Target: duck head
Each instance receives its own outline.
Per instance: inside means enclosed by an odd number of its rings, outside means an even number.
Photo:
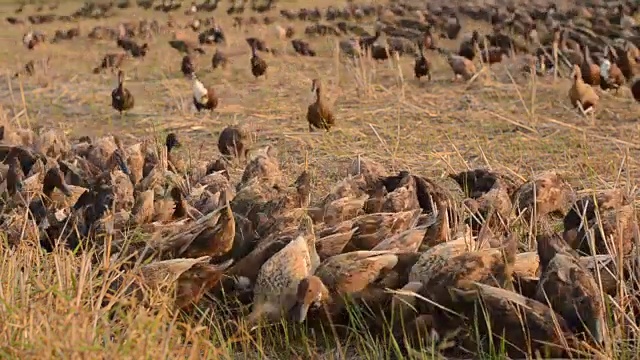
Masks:
[[[125,155],[123,150],[119,149],[116,149],[112,154],[109,160],[109,169],[113,169],[116,165],[125,175],[130,175],[130,172],[127,165],[126,160],[126,155]]]
[[[70,196],[73,194],[65,181],[63,172],[57,167],[53,167],[47,171],[43,180],[43,194],[49,194],[56,188],[63,192],[65,196]]]
[[[290,316],[293,321],[300,323],[305,322],[309,309],[312,307],[318,308],[329,299],[329,291],[318,277],[314,276],[311,276],[302,280],[301,281],[298,286],[296,296],[296,302],[290,311]]]
[[[181,142],[178,139],[176,134],[172,132],[167,135],[165,143],[168,152],[169,152],[174,148],[178,148],[182,146]]]

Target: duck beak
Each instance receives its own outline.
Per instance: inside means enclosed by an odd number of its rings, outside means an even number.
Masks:
[[[303,302],[297,302],[291,310],[290,314],[293,321],[299,323],[303,323],[306,319],[309,308],[309,305]]]
[[[232,259],[231,259],[219,264],[217,264],[214,266],[216,271],[224,271],[230,267],[233,264],[234,260]]]
[[[602,344],[603,340],[602,326],[603,324],[602,319],[598,318],[595,318],[587,322],[587,326],[590,333],[593,338],[598,344]]]

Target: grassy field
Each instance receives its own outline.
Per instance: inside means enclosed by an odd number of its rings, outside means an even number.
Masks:
[[[147,19],[167,20],[167,14],[137,9],[116,10],[116,16],[102,20],[80,20],[81,38],[54,44],[45,44],[30,52],[20,42],[30,25],[14,26],[5,24],[0,40],[0,66],[6,75],[0,83],[0,121],[20,127],[63,129],[71,138],[119,133],[127,144],[151,137],[161,138],[166,132],[175,131],[187,146],[180,150],[202,160],[217,156],[216,138],[225,125],[249,124],[255,136],[255,146],[270,144],[277,147],[283,170],[293,181],[308,157],[314,180],[314,197],[320,197],[331,185],[346,175],[348,163],[360,154],[385,164],[390,172],[406,169],[432,178],[454,190],[455,186],[445,175],[468,168],[487,167],[527,179],[543,170],[560,169],[578,190],[624,187],[633,192],[640,172],[640,132],[637,106],[626,87],[617,95],[603,94],[593,122],[571,109],[567,95],[570,85],[568,79],[539,78],[533,81],[517,72],[518,66],[508,61],[486,70],[471,83],[454,82],[446,60],[435,52],[426,54],[433,65],[433,81],[417,81],[413,75],[413,58],[401,58],[399,63],[365,61],[354,67],[339,59],[334,38],[315,38],[308,40],[320,55],[312,59],[296,56],[288,42],[278,41],[272,27],[257,25],[243,30],[233,29],[231,18],[224,13],[226,2],[214,14],[229,39],[222,49],[232,55],[228,69],[212,71],[209,63],[214,50],[196,58],[197,73],[205,84],[213,86],[221,99],[214,114],[194,114],[190,81],[180,73],[181,56],[167,44],[169,33],[149,41],[151,51],[144,60],[127,60],[123,68],[128,77],[127,88],[135,95],[136,107],[122,119],[110,106],[110,95],[117,79],[109,73],[94,76],[91,72],[105,53],[118,51],[114,41],[92,41],[85,36],[96,25],[116,26],[120,21]],[[373,339],[363,331],[355,331],[338,346],[315,347],[318,342],[297,340],[321,335],[297,327],[275,332],[265,331],[252,340],[242,339],[234,346],[220,334],[221,319],[208,315],[199,320],[184,319],[161,307],[157,312],[139,309],[120,312],[116,321],[109,319],[109,309],[101,307],[111,277],[102,275],[87,255],[77,257],[61,253],[44,256],[27,247],[15,251],[3,250],[0,255],[0,358],[100,358],[109,359],[176,358],[298,358],[302,359],[379,358],[390,356],[395,348],[383,339]],[[311,78],[322,78],[338,119],[336,128],[328,133],[308,133],[305,113],[311,98]],[[279,56],[263,55],[269,65],[268,78],[255,80],[249,70],[250,50],[244,39],[249,36],[260,37],[285,54]],[[50,67],[31,78],[10,79],[27,61],[50,57]],[[488,31],[488,26],[463,19],[463,32]],[[34,27],[53,35],[54,31],[75,26],[58,22]],[[68,15],[82,4],[65,2],[55,13]],[[12,15],[16,6],[1,2],[2,17]],[[180,11],[173,14],[178,24],[185,24],[189,18]],[[280,4],[281,9],[303,7],[289,0]],[[306,23],[294,22],[297,34],[303,34]],[[242,164],[231,170],[236,181],[242,171]],[[441,46],[453,49],[458,43],[441,40]],[[323,0],[317,6],[331,5],[332,1]],[[34,11],[31,5],[19,18]]]

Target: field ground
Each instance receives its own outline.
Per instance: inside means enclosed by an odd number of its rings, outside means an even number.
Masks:
[[[191,82],[179,71],[181,56],[167,44],[168,33],[150,41],[151,50],[145,60],[130,60],[123,65],[128,79],[127,87],[135,95],[136,107],[122,119],[110,106],[110,95],[116,80],[112,74],[95,75],[90,73],[105,53],[118,51],[113,41],[92,41],[85,36],[96,25],[116,26],[120,21],[148,18],[165,22],[167,14],[136,9],[117,12],[117,16],[102,20],[80,20],[81,39],[44,45],[29,52],[20,41],[30,26],[5,26],[0,39],[0,66],[7,76],[0,84],[0,117],[21,127],[64,129],[71,138],[119,133],[128,144],[147,137],[161,138],[167,132],[176,131],[193,157],[204,159],[217,156],[217,136],[225,126],[238,123],[252,126],[257,145],[271,144],[277,147],[283,170],[293,180],[303,167],[306,152],[318,197],[346,173],[347,163],[360,154],[385,164],[391,173],[404,168],[433,178],[454,189],[445,174],[471,167],[490,167],[526,178],[545,170],[560,169],[577,189],[608,188],[625,185],[632,191],[640,172],[640,127],[638,107],[625,87],[617,94],[603,94],[593,123],[570,108],[567,95],[570,84],[567,79],[540,78],[533,82],[516,72],[517,66],[502,63],[487,70],[471,83],[451,83],[452,74],[444,58],[434,52],[426,54],[433,64],[433,81],[417,81],[413,75],[413,58],[401,58],[399,64],[366,62],[356,69],[335,56],[336,40],[332,38],[311,38],[310,43],[320,51],[317,58],[296,57],[288,42],[278,42],[271,27],[257,26],[241,31],[233,28],[231,18],[224,13],[226,1],[214,15],[229,39],[223,50],[233,55],[229,69],[212,71],[209,64],[213,50],[197,58],[197,72],[205,84],[213,86],[220,97],[220,106],[212,115],[193,113]],[[26,250],[19,254],[2,253],[0,297],[4,315],[0,315],[0,358],[124,358],[209,357],[239,358],[252,356],[219,352],[216,334],[202,326],[187,325],[177,320],[167,327],[165,315],[131,312],[127,327],[112,327],[88,292],[96,288],[70,285],[91,281],[96,270],[90,270],[86,258],[57,257],[45,260]],[[322,78],[337,115],[337,127],[328,133],[308,133],[305,115],[310,100],[311,78]],[[272,46],[286,50],[283,56],[262,55],[269,64],[268,78],[254,80],[249,69],[250,50],[243,39],[248,36],[263,37]],[[48,57],[52,58],[48,71],[20,81],[9,77],[27,61]],[[35,27],[52,35],[55,30],[74,26],[57,22]],[[381,348],[372,343],[359,358],[375,358]],[[55,13],[67,14],[79,7],[80,3],[65,3]],[[464,20],[464,33],[478,27],[486,32],[488,26]],[[15,5],[2,5],[2,17],[12,15]],[[180,11],[174,15],[179,25],[190,19]],[[286,350],[308,359],[303,347]],[[295,22],[296,34],[303,34],[306,23]],[[256,350],[267,338],[245,345]],[[304,6],[283,1],[280,8]],[[444,47],[454,48],[454,42],[440,41]],[[241,174],[242,166],[233,169],[233,177]],[[37,270],[56,268],[55,273]]]

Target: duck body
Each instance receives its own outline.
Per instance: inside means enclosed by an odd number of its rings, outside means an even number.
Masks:
[[[431,81],[431,76],[430,71],[429,64],[423,52],[423,47],[420,43],[419,50],[419,54],[415,61],[414,70],[415,75],[418,80],[422,77],[426,76]]]
[[[325,103],[322,97],[322,88],[319,79],[314,79],[312,83],[312,90],[316,95],[316,101],[308,106],[307,119],[310,131],[314,128],[321,129],[328,131],[335,123],[334,115]]]
[[[252,48],[251,67],[251,71],[254,77],[257,78],[266,74],[266,73],[268,66],[265,60],[259,57],[256,52],[256,48],[254,45]]]
[[[192,73],[193,83],[193,102],[196,109],[199,112],[206,109],[211,111],[215,109],[218,105],[218,99],[212,87],[206,88],[202,83],[196,76],[195,73]]]
[[[124,86],[124,73],[121,71],[119,71],[118,76],[118,85],[112,92],[112,107],[116,110],[121,114],[125,111],[132,109],[134,105],[134,98],[132,94]]]
[[[185,76],[189,76],[193,73],[195,72],[195,67],[191,58],[189,55],[185,55],[182,60],[181,66],[181,70],[182,72]]]

